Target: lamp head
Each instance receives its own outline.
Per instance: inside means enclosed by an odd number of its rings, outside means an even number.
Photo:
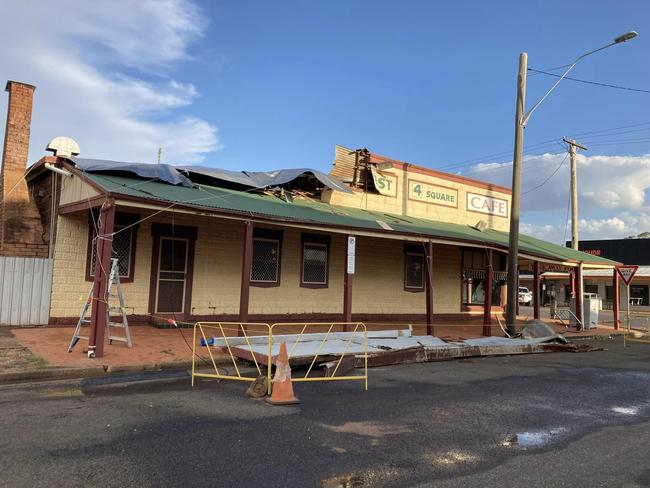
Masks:
[[[614,39],[614,43],[620,43],[628,41],[634,38],[638,35],[636,31],[630,31],[626,33],[619,36]]]

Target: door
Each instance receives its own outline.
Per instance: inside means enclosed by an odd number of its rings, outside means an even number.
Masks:
[[[156,305],[154,310],[158,313],[182,313],[185,309],[185,299],[188,275],[188,253],[189,243],[187,239],[166,237],[160,237],[157,282]]]

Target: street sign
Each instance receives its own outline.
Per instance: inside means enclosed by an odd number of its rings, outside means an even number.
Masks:
[[[355,272],[356,243],[356,239],[355,236],[348,236],[347,249],[347,268],[346,270],[347,274],[354,274]]]
[[[620,265],[616,266],[616,270],[619,275],[625,284],[625,285],[629,285],[637,271],[640,266],[634,265]]]

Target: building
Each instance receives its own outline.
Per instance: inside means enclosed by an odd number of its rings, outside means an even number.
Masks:
[[[402,322],[429,324],[429,331],[441,319],[459,319],[478,312],[489,325],[493,313],[503,311],[510,189],[380,156],[365,149],[352,150],[337,145],[333,168],[328,176],[308,168],[264,173],[235,172],[208,168],[101,161],[76,157],[73,149],[42,158],[26,170],[33,86],[9,81],[9,107],[2,179],[3,226],[2,255],[50,258],[52,265],[49,324],[75,324],[90,288],[94,286],[91,342],[101,356],[105,309],[106,272],[112,256],[118,258],[131,321],[158,322],[171,318],[188,321],[221,320],[244,322],[285,320]],[[539,270],[540,265],[563,266],[569,269],[611,269],[616,263],[607,259],[520,235],[520,266]],[[23,228],[17,228],[17,215],[25,215]],[[11,203],[20,194],[20,203]]]
[[[643,311],[650,310],[650,239],[606,239],[604,240],[589,240],[579,241],[578,247],[583,252],[602,257],[628,265],[638,265],[639,268],[630,285],[628,298],[627,286],[619,282],[619,296],[622,303],[629,303],[632,310]],[[584,289],[585,293],[597,294],[602,300],[602,306],[606,309],[612,309],[615,296],[611,273],[605,269],[584,271]],[[549,292],[545,294],[544,290],[554,290],[559,304],[568,305],[572,289],[571,279],[568,272],[560,272],[556,271],[542,274],[542,303],[548,303],[550,299]],[[528,285],[532,283],[532,277],[523,275],[520,278],[522,285]],[[571,242],[567,241],[566,246],[570,248]]]

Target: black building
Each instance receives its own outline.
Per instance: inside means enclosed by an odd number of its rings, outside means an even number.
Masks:
[[[579,240],[579,250],[587,253],[606,258],[630,265],[650,265],[650,239],[608,239],[604,240]],[[570,247],[572,242],[567,241],[565,246]]]

